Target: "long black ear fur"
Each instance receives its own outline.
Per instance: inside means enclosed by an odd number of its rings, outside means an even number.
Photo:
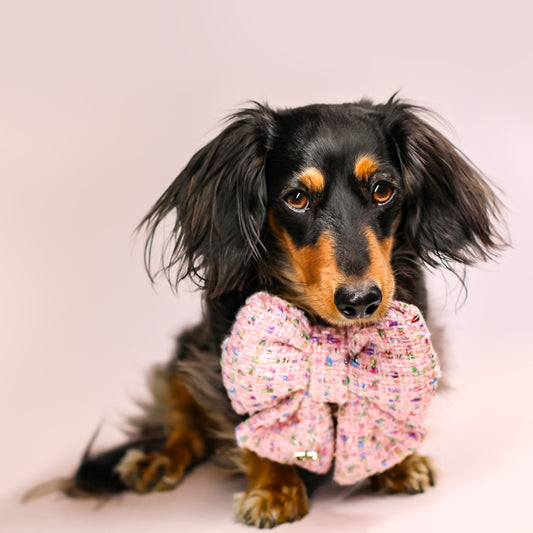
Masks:
[[[403,233],[413,249],[426,264],[433,267],[442,264],[451,269],[455,263],[468,264],[493,257],[506,243],[494,225],[501,219],[502,206],[483,176],[463,154],[437,130],[419,116],[428,113],[425,109],[397,100],[393,97],[382,109],[385,128],[390,137],[391,146],[396,152],[405,182],[407,192],[404,202],[401,226]]]
[[[152,249],[157,230],[168,215],[175,214],[175,221],[162,251],[160,272],[164,273],[171,284],[175,285],[188,276],[207,292],[208,296],[214,297],[228,291],[242,289],[240,284],[254,276],[265,277],[269,276],[261,260],[264,249],[261,239],[261,232],[266,216],[266,186],[264,176],[264,159],[274,132],[274,112],[265,106],[256,103],[253,108],[242,110],[229,117],[227,126],[216,138],[198,151],[142,221],[140,227],[146,225],[149,233],[145,249],[145,261],[148,271],[152,276]]]

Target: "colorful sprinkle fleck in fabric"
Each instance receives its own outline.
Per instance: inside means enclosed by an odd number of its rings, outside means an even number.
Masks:
[[[391,467],[418,450],[425,436],[422,424],[440,376],[439,363],[430,341],[430,335],[421,313],[415,306],[394,301],[386,315],[369,326],[356,326],[337,329],[311,325],[303,312],[283,299],[261,291],[251,296],[238,314],[230,335],[223,343],[221,360],[223,380],[235,412],[251,415],[235,429],[238,445],[279,463],[295,464],[317,473],[327,473],[334,461],[334,480],[340,484],[350,484]]]

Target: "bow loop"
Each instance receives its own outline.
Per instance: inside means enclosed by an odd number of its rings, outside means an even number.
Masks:
[[[248,338],[249,334],[254,339],[261,343],[261,347],[269,344],[290,346],[298,350],[309,351],[311,326],[304,312],[283,299],[264,292],[260,292],[251,296],[238,314],[236,322]]]
[[[418,410],[418,405],[426,405],[433,396],[440,373],[438,363],[430,341],[430,334],[419,310],[414,306],[394,301],[386,315],[381,319],[373,324],[352,332],[352,343],[360,350],[351,361],[350,370],[350,392],[359,397],[366,398],[387,412],[406,415],[414,410]]]
[[[222,378],[236,412],[252,414],[258,410],[276,404],[279,400],[298,390],[303,390],[307,387],[310,373],[309,358],[311,351],[310,333],[311,328],[307,319],[302,311],[280,298],[261,292],[250,297],[238,314],[230,335],[222,344]]]

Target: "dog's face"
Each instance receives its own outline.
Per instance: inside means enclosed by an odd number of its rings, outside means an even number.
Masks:
[[[265,171],[268,199],[268,224],[280,253],[271,268],[282,282],[282,294],[313,315],[332,325],[340,326],[378,316],[386,312],[394,295],[395,281],[391,261],[395,230],[399,223],[403,192],[401,176],[389,154],[382,134],[360,111],[328,106],[314,106],[286,112],[279,117],[279,132],[267,157]]]
[[[150,230],[145,253],[149,269],[155,232],[167,215],[176,213],[175,223],[162,256],[162,269],[172,284],[189,275],[205,289],[206,298],[215,299],[234,292],[245,296],[254,290],[272,290],[294,302],[316,318],[336,326],[367,321],[384,314],[395,295],[409,295],[405,264],[453,266],[487,258],[501,246],[501,240],[493,224],[499,212],[499,202],[481,175],[449,141],[420,117],[424,111],[394,99],[379,106],[368,101],[338,105],[317,105],[278,111],[259,105],[231,116],[226,127],[215,139],[199,150],[143,220]],[[402,266],[394,258],[407,257]]]

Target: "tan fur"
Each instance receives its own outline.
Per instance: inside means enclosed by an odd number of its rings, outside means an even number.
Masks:
[[[270,216],[270,224],[285,251],[289,263],[283,271],[283,276],[290,281],[292,292],[283,296],[287,296],[297,305],[335,326],[342,327],[352,322],[342,316],[335,305],[334,300],[335,291],[342,285],[356,285],[374,282],[382,292],[382,301],[374,317],[383,315],[387,310],[394,296],[395,282],[390,261],[393,247],[393,237],[388,237],[379,241],[371,228],[365,228],[370,259],[370,265],[363,279],[346,276],[339,269],[335,255],[334,240],[329,232],[325,231],[315,245],[310,245],[299,248],[296,246],[287,232],[278,228],[271,211]]]
[[[250,451],[245,451],[248,479],[248,491],[235,495],[235,515],[237,520],[243,523],[261,528],[271,528],[282,523],[295,521],[300,519],[308,513],[308,500],[305,487],[293,466],[279,464],[258,456]]]
[[[185,469],[185,465],[180,463],[175,463],[168,457],[158,452],[148,454],[136,449],[130,449],[115,468],[115,472],[119,474],[121,480],[129,489],[139,493],[144,493],[152,491],[160,491],[169,490],[176,486],[183,476]]]
[[[57,478],[38,484],[22,495],[21,500],[23,504],[50,494],[61,492],[65,493],[72,497],[83,498],[93,497],[94,496],[78,488],[72,478]]]
[[[395,285],[395,281],[391,265],[391,258],[393,242],[393,237],[384,238],[380,242],[372,230],[368,226],[365,230],[368,243],[368,250],[370,258],[370,265],[367,271],[366,278],[371,281],[377,284],[382,292],[382,301],[374,316],[381,316],[387,312],[394,295]]]
[[[321,171],[313,167],[309,167],[304,170],[299,177],[299,181],[311,192],[320,193],[324,189],[325,185],[325,177]]]
[[[141,403],[143,413],[139,416],[130,418],[131,429],[129,433],[132,439],[161,437],[166,439],[168,444],[173,438],[172,434],[175,428],[187,427],[192,416],[196,427],[201,428],[201,434],[208,448],[213,454],[212,458],[220,466],[235,473],[244,471],[242,455],[236,445],[234,435],[235,426],[239,422],[239,418],[231,408],[226,392],[211,385],[219,379],[220,366],[219,361],[209,350],[200,350],[193,345],[188,345],[188,350],[192,356],[182,360],[176,359],[170,368],[159,365],[154,366],[149,376],[148,385],[153,397],[151,402]],[[195,339],[201,339],[205,332],[201,326],[191,330]],[[213,409],[213,405],[217,405],[217,409]]]
[[[188,467],[204,459],[207,454],[207,442],[202,430],[203,413],[180,378],[176,376],[167,381],[163,375],[153,374],[152,390],[156,401],[153,408],[157,411],[157,407],[165,413],[164,423],[168,433],[165,445],[162,450],[146,454],[140,450],[130,448],[115,469],[124,484],[130,489],[139,493],[167,490],[172,488],[180,481]]]
[[[292,301],[307,310],[311,313],[319,316],[333,324],[341,324],[346,322],[334,304],[334,293],[337,288],[346,282],[346,276],[340,272],[336,261],[333,238],[327,231],[323,234],[315,245],[297,248],[288,234],[284,230],[280,235],[282,243],[290,262],[285,272],[287,278],[291,280],[295,295],[291,297]]]
[[[414,454],[409,456],[400,463],[381,473],[372,476],[371,481],[372,487],[375,491],[388,494],[397,494],[401,493],[414,494],[425,492],[431,486],[435,484],[433,469],[430,460],[426,457]]]
[[[358,158],[355,164],[354,169],[354,173],[355,177],[359,180],[367,180],[372,174],[376,172],[378,166],[375,160],[371,157],[367,155],[363,155]]]

